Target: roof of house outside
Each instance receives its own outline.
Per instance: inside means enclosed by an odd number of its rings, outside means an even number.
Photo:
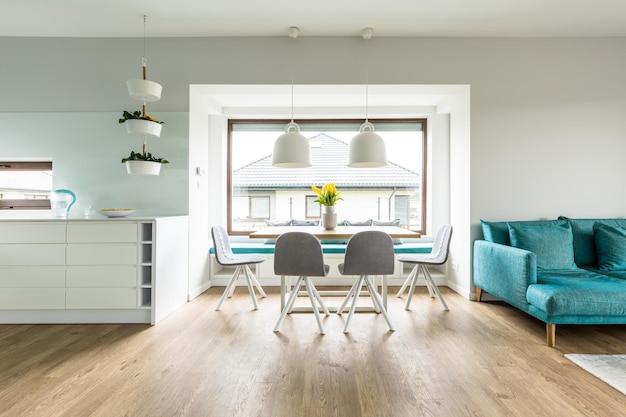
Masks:
[[[285,169],[271,166],[272,156],[268,155],[238,169],[233,172],[233,183],[234,187],[263,188],[271,187],[272,189],[309,187],[314,184],[320,187],[327,182],[334,182],[337,187],[342,189],[372,187],[394,187],[403,188],[408,187],[415,188],[420,186],[420,174],[390,161],[386,166],[378,168],[350,168],[346,166],[348,151],[348,144],[342,141],[322,133],[309,138],[311,149],[312,167]]]

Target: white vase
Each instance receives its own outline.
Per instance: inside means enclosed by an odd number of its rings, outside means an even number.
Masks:
[[[335,211],[335,206],[323,206],[322,219],[322,225],[324,229],[328,230],[332,230],[336,228],[337,224],[337,214]]]
[[[160,123],[142,119],[131,119],[124,122],[127,129],[127,133],[134,135],[142,136],[146,136],[159,137],[161,133],[162,127]]]
[[[134,160],[132,161],[126,161],[125,163],[127,170],[127,174],[142,175],[159,175],[162,164],[157,162],[151,161],[146,161]]]

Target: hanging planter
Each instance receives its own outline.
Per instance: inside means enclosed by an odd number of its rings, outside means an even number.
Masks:
[[[137,175],[160,175],[161,163],[146,161],[126,161],[125,163],[128,174]]]
[[[124,123],[127,128],[127,132],[132,135],[143,136],[160,137],[163,122],[158,121],[150,116],[143,114],[139,110],[132,113],[125,111],[123,113],[123,117],[119,119],[119,124]]]
[[[123,158],[121,162],[125,164],[128,174],[141,175],[159,175],[162,164],[166,164],[170,162],[163,158],[154,158],[150,152],[136,153],[131,151],[130,157]]]
[[[131,98],[142,101],[147,102],[157,101],[160,100],[162,91],[162,86],[156,82],[143,79],[132,79],[126,81],[128,91]]]
[[[129,120],[125,122],[128,134],[139,136],[143,136],[160,137],[162,125],[151,121],[143,120]]]

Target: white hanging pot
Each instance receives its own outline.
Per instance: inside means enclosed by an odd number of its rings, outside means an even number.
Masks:
[[[147,80],[139,79],[132,79],[126,81],[127,88],[129,93],[130,97],[137,100],[148,102],[156,101],[160,100],[162,91],[162,86],[155,82]]]
[[[159,175],[162,163],[151,161],[131,160],[133,161],[126,161],[125,163],[128,174],[139,175]]]
[[[134,135],[141,136],[145,136],[160,137],[162,126],[160,123],[154,122],[148,120],[140,119],[131,119],[124,122],[127,129],[127,133]]]

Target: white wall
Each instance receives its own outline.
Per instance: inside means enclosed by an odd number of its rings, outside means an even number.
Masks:
[[[626,195],[620,191],[626,168],[622,161],[626,151],[626,38],[501,38],[378,38],[368,41],[368,78],[372,84],[450,84],[471,86],[471,115],[467,122],[450,116],[451,132],[451,220],[455,228],[455,260],[460,266],[452,284],[463,294],[471,292],[471,242],[480,235],[479,218],[492,220],[550,218],[563,214],[571,216],[617,216],[626,214]],[[297,57],[284,53],[291,38],[235,38],[149,39],[149,77],[164,84],[163,100],[150,106],[154,112],[185,112],[189,111],[189,84],[289,84],[292,68],[299,84],[362,84],[365,78],[361,38],[298,38]],[[138,76],[142,39],[70,39],[0,38],[0,112],[103,112],[103,121],[129,106],[124,80]],[[82,144],[86,137],[96,137],[93,150],[108,153],[107,138],[63,124],[64,129],[49,130],[48,139],[58,144],[68,133],[73,139],[67,146]],[[215,214],[211,201],[224,197],[212,195],[202,206],[190,192],[191,212]],[[209,161],[223,155],[207,152],[189,155],[189,167],[209,166]],[[15,128],[0,122],[0,156],[4,156],[5,145],[11,141]],[[136,185],[113,175],[110,195],[114,195],[113,189],[130,191]],[[24,156],[38,153],[29,141],[15,145]],[[471,123],[470,142],[454,127]],[[83,168],[74,161],[67,161],[66,172],[81,173]],[[189,121],[192,130],[206,122],[205,132],[209,124],[209,119]],[[33,125],[50,119],[38,113],[31,118]],[[185,138],[188,134],[182,125],[175,135]],[[119,167],[101,168],[112,175]],[[188,174],[190,191],[196,176]],[[205,251],[207,240],[195,250]],[[205,177],[199,188],[213,180]],[[189,137],[200,137],[197,132],[189,132]],[[4,114],[3,122],[13,115]]]

